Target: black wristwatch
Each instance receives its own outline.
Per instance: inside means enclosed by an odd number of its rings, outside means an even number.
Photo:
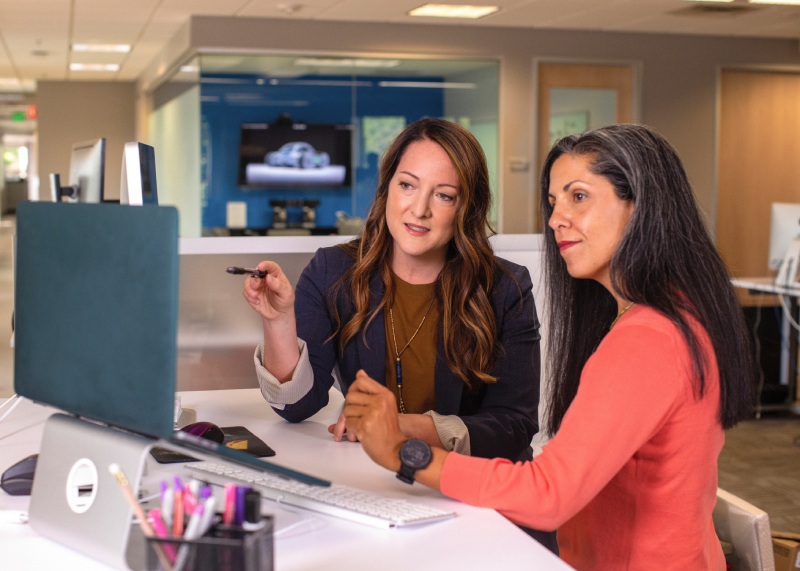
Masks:
[[[424,441],[417,439],[408,439],[401,447],[399,454],[401,465],[400,471],[396,475],[398,479],[408,484],[413,484],[416,471],[426,468],[432,462],[432,454],[431,447]]]

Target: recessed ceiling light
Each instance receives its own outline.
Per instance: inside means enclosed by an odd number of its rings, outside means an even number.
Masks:
[[[72,51],[77,52],[108,53],[129,53],[132,47],[128,44],[85,44],[79,43],[77,44],[72,44]]]
[[[473,5],[426,4],[407,12],[410,16],[429,17],[460,18],[466,18],[477,19],[496,12],[499,10],[499,6]]]
[[[114,72],[119,71],[119,64],[93,64],[71,63],[70,68],[71,71],[95,71]]]

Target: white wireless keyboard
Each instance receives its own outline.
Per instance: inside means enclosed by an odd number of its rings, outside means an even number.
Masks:
[[[229,464],[204,461],[188,463],[184,466],[195,478],[222,485],[229,482],[249,486],[259,491],[263,497],[285,504],[310,510],[377,527],[386,528],[407,526],[439,521],[453,517],[456,513],[401,499],[385,497],[354,488],[336,484],[321,486],[307,484],[269,473],[250,470]]]

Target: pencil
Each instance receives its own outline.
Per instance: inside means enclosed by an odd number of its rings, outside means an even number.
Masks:
[[[109,471],[116,479],[125,498],[133,510],[142,531],[146,537],[151,538],[157,536],[149,522],[143,509],[136,498],[130,486],[127,478],[125,474],[117,463],[113,463],[109,465]],[[166,557],[160,545],[154,545],[155,550],[165,569],[169,570],[173,567]]]

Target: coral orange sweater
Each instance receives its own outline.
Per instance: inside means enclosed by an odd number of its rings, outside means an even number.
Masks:
[[[442,470],[441,489],[447,495],[473,505],[495,508],[515,522],[540,529],[557,529],[561,557],[578,570],[603,569],[724,570],[724,557],[711,520],[716,498],[718,456],[725,440],[719,420],[719,380],[714,354],[704,329],[697,327],[709,365],[704,398],[697,400],[687,344],[672,323],[650,308],[635,305],[610,331],[583,369],[578,392],[555,436],[533,462],[515,463],[449,454]]]

